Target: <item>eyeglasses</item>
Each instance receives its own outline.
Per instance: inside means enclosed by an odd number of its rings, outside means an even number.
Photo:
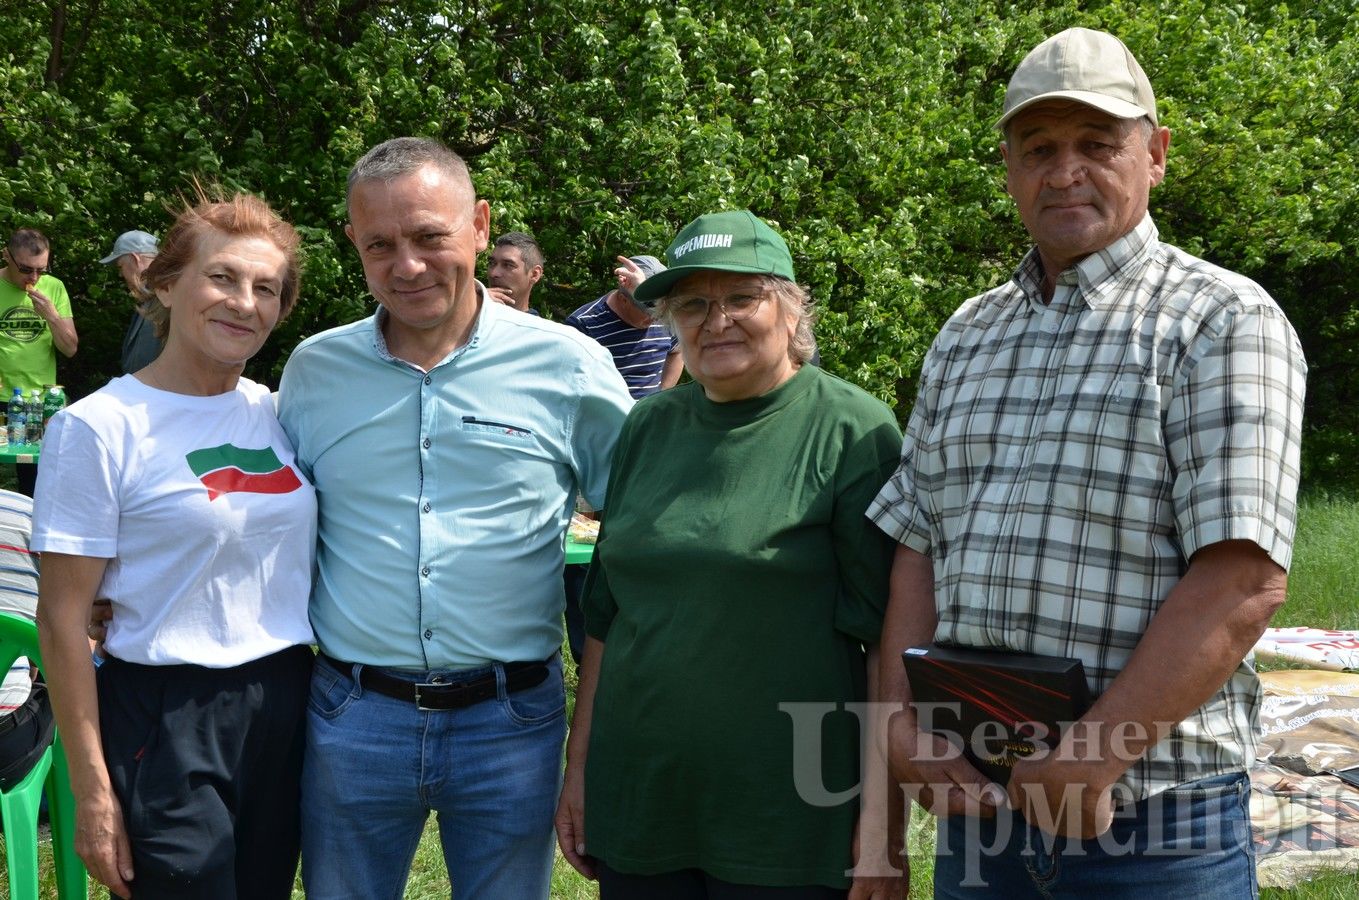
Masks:
[[[706,321],[713,306],[717,306],[730,321],[741,321],[751,318],[766,297],[764,292],[750,294],[733,294],[721,300],[711,300],[699,296],[677,298],[667,303],[668,311],[675,324],[682,327],[692,327],[700,325]]]
[[[5,254],[11,264],[24,276],[41,276],[45,274],[49,271],[49,267],[41,267],[29,266],[19,263],[15,260],[10,252],[6,249]]]

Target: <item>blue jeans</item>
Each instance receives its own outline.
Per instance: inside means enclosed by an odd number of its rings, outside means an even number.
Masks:
[[[507,694],[502,665],[462,672],[386,673],[417,682],[471,680],[494,671],[498,696],[458,710],[420,711],[413,703],[360,689],[352,676],[318,660],[311,685],[302,790],[303,827],[302,844],[304,887],[310,900],[400,898],[429,812],[437,811],[442,848],[454,891],[459,898],[548,898],[554,844],[552,820],[560,787],[562,751],[565,729],[565,700],[560,657],[551,659],[548,679],[537,686]]]
[[[957,816],[940,821],[933,894],[937,898],[969,898],[1003,896],[1010,900],[1020,898],[1097,897],[1101,899],[1171,897],[1178,899],[1258,897],[1249,814],[1249,779],[1245,773],[1232,773],[1187,783],[1116,812],[1111,830],[1098,838],[1085,840],[1048,837],[1017,814],[1001,809],[994,820]]]

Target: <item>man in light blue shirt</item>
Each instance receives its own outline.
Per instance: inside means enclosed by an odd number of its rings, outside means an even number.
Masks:
[[[490,228],[487,201],[476,199],[464,162],[437,142],[401,137],[373,148],[349,173],[347,233],[359,251],[369,289],[381,304],[375,316],[304,340],[289,360],[280,387],[280,418],[317,490],[320,509],[317,572],[310,610],[321,652],[312,685],[303,786],[303,877],[309,898],[400,896],[428,813],[438,810],[443,850],[456,894],[469,897],[547,897],[552,858],[551,837],[565,724],[560,658],[564,534],[576,491],[602,508],[612,450],[631,401],[607,351],[575,331],[491,303],[473,273]]]

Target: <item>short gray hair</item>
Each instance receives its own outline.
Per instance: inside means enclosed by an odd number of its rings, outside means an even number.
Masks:
[[[796,316],[797,321],[789,345],[789,356],[795,362],[801,364],[809,362],[816,353],[816,345],[813,328],[816,315],[814,302],[808,289],[788,279],[774,275],[763,274],[756,276],[760,279],[762,290],[772,293],[784,314]],[[674,292],[672,287],[671,291],[656,301],[654,317],[663,323],[672,334],[677,333],[669,301]]]
[[[348,206],[357,183],[371,181],[389,181],[412,173],[426,166],[432,166],[466,188],[470,198],[475,196],[468,168],[462,158],[438,141],[426,138],[410,137],[399,137],[384,142],[372,148],[354,164],[347,177],[346,202]]]

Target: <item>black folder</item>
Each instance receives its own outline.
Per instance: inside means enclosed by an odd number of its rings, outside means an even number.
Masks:
[[[1081,660],[931,644],[907,649],[902,654],[921,729],[945,734],[955,746],[959,745],[972,766],[1001,786],[1007,785],[1012,767],[1018,759],[1054,749],[1063,731],[1089,709],[1091,698]]]

